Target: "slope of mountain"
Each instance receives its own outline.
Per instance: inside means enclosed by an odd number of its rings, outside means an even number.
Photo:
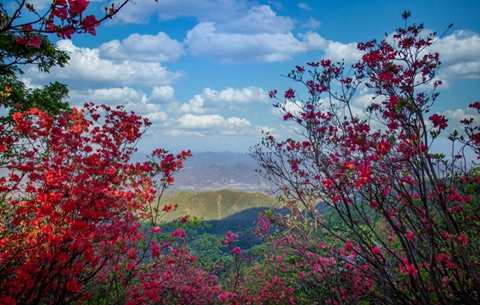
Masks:
[[[261,193],[252,193],[240,191],[223,190],[218,191],[200,192],[191,192],[181,191],[164,197],[161,201],[162,206],[166,204],[170,205],[177,202],[177,210],[166,213],[162,220],[170,221],[179,217],[186,215],[196,216],[205,220],[219,220],[251,208],[269,208],[277,204],[277,200],[274,198]]]

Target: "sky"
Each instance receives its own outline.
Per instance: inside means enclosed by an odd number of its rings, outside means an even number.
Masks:
[[[137,0],[129,3],[111,20],[98,27],[96,37],[89,34],[76,35],[70,40],[59,40],[52,36],[59,49],[66,51],[72,57],[66,68],[53,68],[49,74],[44,74],[32,68],[25,71],[24,80],[30,86],[40,86],[56,80],[68,84],[70,105],[80,107],[86,102],[113,105],[124,104],[126,108],[150,119],[153,124],[138,145],[140,151],[148,153],[157,148],[164,148],[174,152],[189,149],[195,152],[210,151],[248,152],[249,147],[261,142],[261,131],[267,131],[279,138],[292,137],[291,126],[282,121],[267,93],[274,89],[283,92],[295,84],[284,76],[296,66],[325,59],[342,60],[352,64],[362,56],[356,49],[357,43],[382,38],[404,24],[401,15],[406,9],[412,12],[410,23],[424,23],[426,31],[444,32],[450,23],[455,24],[430,50],[439,53],[442,64],[438,77],[444,82],[433,111],[447,116],[452,128],[459,126],[457,122],[464,116],[476,116],[467,109],[467,105],[480,99],[480,3],[476,0],[453,1],[393,0],[373,1],[321,0],[302,1],[198,0]],[[371,100],[372,93],[362,89],[353,102],[360,109]],[[91,0],[89,11],[99,16],[110,2]],[[46,7],[52,1],[32,0],[32,4],[39,10]]]

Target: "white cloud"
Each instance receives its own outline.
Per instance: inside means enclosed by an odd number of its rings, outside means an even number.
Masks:
[[[150,112],[147,114],[143,115],[143,117],[149,118],[150,122],[155,123],[163,122],[167,121],[168,117],[167,113],[163,111],[157,111],[155,112]],[[155,124],[154,127],[156,127]]]
[[[478,122],[480,122],[480,114],[470,108],[462,109],[456,108],[458,109],[444,111],[443,113],[448,120],[449,118],[449,121],[453,121],[458,122],[466,118],[473,118]]]
[[[218,25],[218,30],[223,32],[248,34],[263,33],[286,33],[294,28],[294,22],[288,17],[277,16],[275,12],[268,5],[266,5],[252,7],[243,17],[237,19],[231,20]]]
[[[472,118],[474,126],[478,126],[480,122],[480,115],[477,111],[467,107],[461,109],[461,108],[446,110],[439,114],[443,114],[448,121],[448,126],[446,130],[441,134],[446,137],[451,134],[455,130],[459,131],[464,136],[464,125],[460,123],[463,120]],[[428,126],[433,126],[430,120],[427,121]],[[430,117],[433,114],[427,114],[426,118]]]
[[[138,22],[145,21],[144,15],[158,14],[161,20],[168,20],[183,17],[194,17],[199,23],[186,33],[186,37],[183,42],[193,56],[202,59],[217,60],[223,62],[237,63],[242,62],[276,62],[290,60],[295,55],[314,50],[324,50],[327,57],[335,61],[345,59],[349,64],[360,58],[355,43],[345,44],[326,40],[316,33],[310,32],[293,35],[295,24],[291,18],[277,15],[269,5],[254,5],[246,1],[210,0],[201,1],[185,0],[165,0],[158,3],[142,3],[134,1],[117,17],[124,22]],[[102,46],[101,50],[111,58],[125,58],[125,54],[131,54],[133,50],[145,50],[138,41],[149,41],[152,45],[156,40],[168,42],[158,54],[146,54],[148,58],[156,56],[160,61],[176,60],[174,49],[180,48],[178,42],[167,37],[157,35],[155,40],[150,37],[137,35],[134,40],[132,36],[123,41],[113,41]],[[300,27],[305,28],[318,29],[321,25],[320,21],[310,18]],[[300,3],[299,7],[303,9],[312,9],[305,3]],[[143,20],[138,19],[137,15],[143,16]]]
[[[248,2],[219,0],[201,1],[182,0],[172,1],[167,0],[159,2],[157,6],[152,4],[140,5],[137,0],[128,5],[128,12],[117,16],[124,22],[141,22],[133,20],[136,15],[148,15],[157,12],[161,20],[166,20],[184,17],[193,17],[200,22],[186,33],[186,37],[183,42],[193,56],[203,59],[217,60],[223,62],[273,62],[289,60],[295,55],[328,46],[325,40],[316,33],[309,32],[301,34],[297,37],[292,34],[295,24],[291,18],[277,15],[269,5],[260,5],[252,6]],[[155,58],[161,61],[177,60],[179,53],[174,51],[181,49],[179,43],[165,35],[158,34],[154,39],[150,36],[133,35],[121,42],[117,40],[103,45],[100,49],[106,57],[119,59],[126,58],[135,51],[145,52],[141,42],[145,41],[159,47],[164,42],[160,52],[153,54],[145,54],[146,61]],[[303,26],[314,29],[320,27],[321,23],[311,17]]]
[[[322,24],[321,22],[311,17],[303,24],[302,23],[302,28],[310,28],[314,30],[320,28]]]
[[[377,96],[376,95],[372,93],[369,92],[372,90],[364,90],[366,91],[361,90],[364,92],[360,92],[360,95],[358,95],[354,98],[352,102],[358,107],[362,109],[364,109],[369,106],[373,103],[376,102],[373,98]]]
[[[219,115],[199,115],[185,114],[178,119],[179,125],[180,128],[189,129],[195,129],[196,132],[200,132],[203,134],[208,134],[224,136],[252,135],[255,129],[247,119],[234,117],[225,118]]]
[[[42,88],[43,86],[39,84],[35,83],[32,83],[32,79],[23,75],[20,78],[20,79],[24,84],[27,89],[33,89]]]
[[[322,49],[325,53],[321,58],[329,59],[334,62],[345,60],[345,63],[350,64],[354,63],[361,59],[363,53],[357,49],[357,43],[354,42],[346,44],[340,42],[332,41],[327,41],[326,46]]]
[[[261,88],[252,86],[240,89],[236,89],[228,87],[222,91],[218,91],[208,88],[204,89],[202,95],[208,100],[218,104],[219,103],[223,104],[227,103],[234,104],[240,104],[263,103],[269,103],[268,93]]]
[[[160,32],[156,35],[141,35],[136,33],[129,36],[121,41],[117,40],[113,40],[103,44],[99,48],[101,57],[107,59],[123,60],[128,59],[133,59],[141,61],[158,61],[162,62],[173,61],[177,61],[181,55],[185,53],[182,43],[172,39],[167,34]]]
[[[276,117],[280,117],[279,118],[283,117],[284,114],[285,116],[285,112],[293,113],[291,114],[295,115],[299,114],[302,110],[304,104],[300,101],[290,102],[292,101],[286,101],[284,105],[285,111],[280,109],[282,108],[276,107],[272,107],[269,112]]]
[[[187,104],[183,104],[179,107],[171,105],[170,109],[175,109],[176,112],[179,111],[182,113],[191,113],[202,114],[206,112],[206,109],[204,109],[204,103],[205,99],[202,96],[197,94],[192,99],[191,98]]]
[[[294,54],[302,53],[316,49],[325,44],[325,40],[317,34],[310,32],[300,36],[300,40],[294,37],[292,33],[263,33],[250,35],[242,34],[234,34],[217,32],[215,23],[212,22],[200,23],[187,33],[187,37],[184,42],[188,47],[190,52],[197,58],[219,60],[224,62],[264,61],[268,62],[283,61],[291,59]]]
[[[451,78],[455,77],[458,79],[476,79],[480,78],[480,62],[465,62],[463,63],[455,64],[441,70],[440,75],[445,78]]]
[[[93,102],[97,104],[108,104],[112,105],[121,104],[125,104],[135,102],[140,102],[146,100],[146,96],[143,92],[127,87],[121,88],[108,88],[96,89],[78,90],[74,90],[70,91],[69,95],[70,99],[70,103],[74,105],[82,105],[87,102]]]
[[[29,72],[28,77],[36,80],[45,81],[50,81],[57,80],[67,84],[70,89],[89,87],[94,87],[99,88],[113,86],[125,86],[142,85],[146,86],[165,85],[172,83],[179,78],[184,76],[184,71],[173,72],[158,63],[146,62],[140,62],[132,60],[114,61],[101,58],[99,49],[92,49],[80,47],[76,47],[71,40],[62,40],[57,43],[59,49],[67,52],[71,58],[68,65],[64,68],[56,67],[52,68],[49,74],[43,73],[33,68]]]
[[[239,111],[239,110],[246,111],[245,105],[249,105],[264,104],[269,103],[268,94],[262,88],[256,87],[248,87],[237,89],[227,87],[226,89],[219,91],[209,88],[205,88],[200,94],[196,94],[186,103],[175,102],[167,105],[167,110],[170,114],[174,115],[190,113],[197,114],[209,114],[214,113],[223,108]]]
[[[160,103],[170,103],[175,101],[174,98],[175,91],[173,87],[169,86],[154,86],[152,90],[152,94],[150,98],[150,100],[159,102]]]
[[[312,9],[308,4],[304,2],[300,2],[299,4],[298,2],[298,7],[301,9],[311,11]]]
[[[267,133],[272,134],[270,135],[276,136],[276,128],[274,128],[266,126],[256,126],[256,132],[260,135],[262,132],[266,134]]]
[[[171,137],[198,137],[196,138],[200,137],[201,138],[207,136],[207,135],[201,132],[197,131],[193,131],[176,129],[170,129],[172,130],[167,130],[165,131],[165,135]]]
[[[445,37],[433,44],[431,48],[427,51],[432,52],[439,52],[442,64],[439,73],[439,77],[442,79],[452,80],[465,79],[476,79],[480,78],[480,35],[474,32],[465,30],[459,30],[461,31],[456,31],[452,34]]]
[[[205,0],[201,1],[195,0],[173,0],[153,1],[131,0],[125,7],[116,17],[116,22],[131,23],[148,23],[146,16],[157,15],[159,20],[170,20],[182,17],[192,17],[200,21],[211,20],[232,20],[240,18],[249,7],[248,1],[214,0]]]
[[[73,90],[69,92],[70,100],[70,104],[73,106],[82,107],[85,102],[94,102],[95,104],[118,105],[125,105],[126,111],[133,111],[137,114],[148,118],[153,122],[163,122],[167,120],[168,116],[166,112],[161,109],[161,105],[154,103],[142,92],[129,87],[124,87],[122,88],[107,88],[97,89],[77,90]]]
[[[424,49],[420,54],[422,56],[428,53],[439,53],[440,57],[441,65],[435,80],[441,79],[443,83],[439,89],[448,89],[451,81],[463,79],[476,79],[480,78],[480,57],[477,55],[480,54],[480,35],[475,32],[467,30],[458,30],[437,40],[429,47]],[[435,32],[430,29],[425,29],[420,33],[419,37],[425,39]],[[394,43],[393,32],[387,38],[387,42],[391,44]],[[429,85],[420,87],[421,90],[431,90],[433,86]]]

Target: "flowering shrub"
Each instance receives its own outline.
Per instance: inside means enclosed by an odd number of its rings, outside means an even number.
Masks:
[[[0,118],[0,168],[5,175],[0,177],[0,304],[58,304],[81,303],[122,304],[211,304],[216,297],[219,288],[213,275],[202,270],[195,256],[190,253],[186,244],[187,233],[180,228],[168,235],[161,232],[160,222],[162,214],[175,209],[176,204],[160,208],[160,200],[164,191],[174,180],[173,175],[183,167],[183,161],[191,155],[189,150],[176,155],[161,149],[154,150],[148,162],[131,164],[129,159],[136,150],[135,145],[150,124],[148,120],[127,111],[121,106],[113,108],[102,105],[86,104],[82,110],[70,109],[66,100],[68,91],[65,85],[55,83],[40,89],[29,90],[18,78],[21,64],[36,64],[41,71],[48,72],[52,66],[65,66],[69,57],[53,45],[46,34],[55,34],[62,38],[69,38],[76,33],[96,34],[96,27],[103,21],[114,16],[129,0],[113,5],[99,18],[87,14],[89,1],[81,0],[54,0],[47,10],[39,13],[31,3],[19,1],[16,8],[0,6],[0,14],[4,22],[0,22],[0,39],[4,42],[0,51],[0,107],[4,107],[8,115]],[[179,221],[184,224],[189,221],[187,216]],[[29,17],[28,22],[21,20],[24,15]]]
[[[280,140],[269,134],[250,152],[263,168],[261,173],[277,186],[291,214],[267,217],[269,222],[275,223],[280,235],[270,241],[279,257],[265,261],[278,275],[286,270],[295,276],[291,284],[300,295],[303,287],[308,287],[308,301],[329,304],[355,304],[362,301],[395,304],[478,304],[480,296],[479,245],[477,241],[480,235],[478,207],[478,176],[467,172],[462,150],[467,146],[478,152],[478,128],[472,119],[464,119],[465,133],[454,132],[449,138],[462,146],[451,158],[431,152],[431,145],[449,125],[444,115],[428,113],[439,94],[435,90],[442,82],[435,77],[440,65],[440,54],[427,52],[438,38],[433,34],[423,34],[423,25],[404,26],[391,37],[359,44],[358,49],[364,52],[361,61],[347,69],[343,63],[333,63],[328,60],[310,63],[305,67],[298,66],[287,76],[307,89],[309,100],[297,101],[297,92],[290,88],[278,99],[276,89],[269,94],[277,100],[283,119],[295,125],[299,138]],[[357,91],[366,88],[376,96],[362,114],[351,105]],[[289,111],[291,102],[298,106],[297,111]],[[260,229],[267,229],[265,216]],[[469,106],[478,110],[479,102]],[[291,264],[284,264],[289,257]]]
[[[121,106],[114,108],[86,104],[84,110],[65,113],[56,119],[36,109],[14,115],[14,132],[2,135],[8,144],[1,147],[0,161],[9,174],[0,179],[0,303],[11,304],[50,303],[67,303],[90,299],[110,303],[138,303],[151,302],[161,304],[206,304],[215,294],[215,278],[200,269],[195,258],[184,247],[185,233],[180,229],[172,233],[170,239],[159,238],[160,229],[157,225],[160,211],[159,201],[153,202],[173,180],[172,175],[183,167],[182,162],[190,155],[189,151],[174,155],[164,150],[154,151],[150,162],[130,164],[129,160],[135,150],[134,146],[150,123],[136,114],[124,112]],[[150,228],[148,235],[142,227],[142,223]]]

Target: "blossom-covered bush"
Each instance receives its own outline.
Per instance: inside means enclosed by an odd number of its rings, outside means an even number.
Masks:
[[[156,197],[173,181],[172,175],[182,168],[184,160],[190,155],[189,151],[174,155],[160,149],[153,152],[151,161],[140,163],[129,163],[137,142],[150,123],[139,116],[124,111],[121,106],[114,108],[86,104],[84,109],[66,113],[56,119],[36,109],[14,114],[15,126],[13,132],[3,135],[8,145],[2,146],[0,158],[3,167],[8,170],[8,176],[0,178],[0,251],[0,299],[2,303],[14,304],[45,303],[68,303],[95,298],[111,303],[141,303],[145,301],[166,304],[174,299],[180,304],[205,304],[214,294],[216,278],[201,270],[184,245],[185,234],[181,229],[174,231],[169,238],[160,238],[159,217],[162,212]]]
[[[273,182],[290,211],[289,215],[264,215],[259,229],[267,230],[269,223],[274,223],[279,232],[268,242],[273,252],[264,263],[278,275],[287,273],[298,298],[303,292],[308,301],[329,304],[355,304],[359,302],[399,304],[477,304],[480,298],[479,257],[480,216],[478,212],[478,176],[468,173],[467,161],[462,153],[466,146],[478,152],[478,127],[472,118],[463,119],[464,132],[454,131],[449,138],[458,150],[448,157],[431,151],[432,143],[445,132],[449,122],[444,115],[429,112],[438,96],[436,88],[443,83],[436,76],[440,63],[440,54],[429,52],[429,47],[438,40],[434,33],[423,33],[423,25],[408,25],[382,40],[358,44],[358,49],[364,53],[361,61],[351,67],[325,60],[297,67],[288,74],[289,78],[306,89],[306,100],[298,100],[303,95],[290,87],[281,97],[276,90],[269,95],[278,100],[276,106],[283,114],[283,119],[294,126],[298,137],[281,140],[267,133],[261,144],[252,148],[251,153],[262,167],[261,174]],[[370,105],[359,112],[352,103],[359,90],[368,90],[375,97]],[[479,109],[479,102],[469,105],[474,109]],[[405,12],[404,17],[406,24],[409,13]]]

